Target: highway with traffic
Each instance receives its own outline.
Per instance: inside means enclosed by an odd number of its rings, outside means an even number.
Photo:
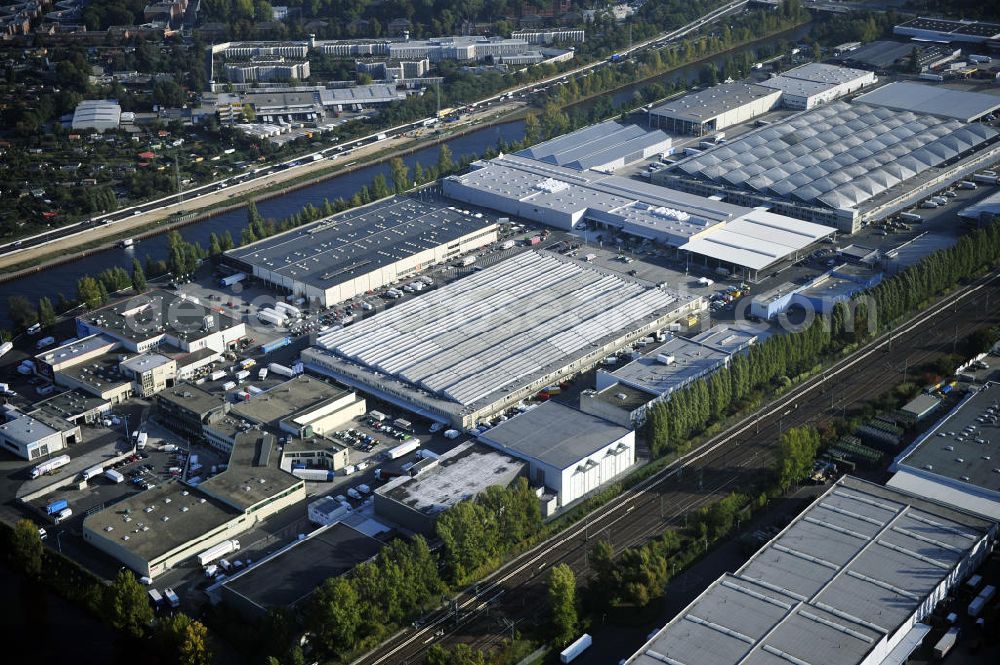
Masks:
[[[545,569],[566,562],[584,583],[588,570],[587,555],[598,538],[610,541],[617,552],[645,543],[684,522],[686,515],[731,493],[754,487],[771,466],[780,433],[791,427],[828,421],[881,394],[903,381],[907,372],[952,351],[962,339],[976,329],[1000,323],[1000,311],[988,305],[1000,295],[1000,272],[996,272],[954,293],[761,408],[551,538],[519,556],[474,587],[454,597],[454,605],[431,614],[417,628],[405,629],[375,650],[354,661],[354,665],[376,665],[420,661],[424,652],[435,642],[449,647],[462,642],[481,649],[494,644],[519,623],[535,625],[545,620]],[[623,658],[630,648],[623,644]]]

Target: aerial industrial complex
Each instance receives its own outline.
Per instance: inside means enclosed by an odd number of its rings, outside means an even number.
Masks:
[[[996,534],[997,524],[905,492],[844,476],[736,572],[722,576],[626,661],[629,665],[661,665],[668,662],[689,665],[722,665],[751,662],[839,665],[873,665],[885,662],[903,662],[931,628],[920,622],[943,597],[983,561]]]
[[[322,306],[328,306],[385,286],[429,266],[456,258],[463,254],[496,241],[496,223],[480,213],[474,214],[409,198],[394,198],[381,203],[319,221],[226,253],[225,262],[287,293],[303,297]]]

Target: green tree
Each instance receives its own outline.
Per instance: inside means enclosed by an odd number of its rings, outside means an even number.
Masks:
[[[782,434],[779,443],[779,452],[775,467],[778,486],[784,491],[794,484],[806,478],[810,473],[820,446],[820,438],[816,429],[811,427],[797,427],[788,430]]]
[[[351,651],[355,644],[361,620],[358,595],[351,583],[344,576],[326,580],[314,593],[307,615],[307,624],[315,636],[315,643],[322,652],[330,656]]]
[[[454,164],[451,150],[447,144],[441,144],[438,157],[437,168],[439,175],[442,176],[446,175],[454,168]]]
[[[20,519],[15,524],[11,534],[11,551],[15,564],[27,575],[32,578],[40,576],[42,569],[43,546],[37,526],[30,519]]]
[[[378,173],[373,180],[371,191],[371,196],[373,200],[376,200],[384,198],[390,195],[391,193],[386,182],[384,175]]]
[[[213,232],[210,236],[209,247],[209,255],[214,257],[222,254],[222,249],[219,237]]]
[[[578,620],[576,607],[575,588],[576,584],[574,574],[567,564],[561,564],[552,568],[549,574],[547,595],[550,609],[554,641],[557,646],[564,646],[573,640],[577,633]]]
[[[28,299],[22,296],[10,296],[7,301],[9,314],[17,329],[22,330],[34,324],[37,319],[37,312]]]
[[[106,595],[107,615],[114,627],[136,637],[143,637],[153,620],[153,612],[149,602],[147,592],[132,572],[128,570],[121,570],[111,586],[106,589]]]
[[[401,193],[409,189],[412,184],[409,177],[409,169],[400,157],[395,157],[390,162],[391,175],[396,193]]]
[[[56,314],[50,299],[44,296],[39,301],[37,315],[38,323],[44,328],[50,327],[56,323]]]
[[[525,117],[524,122],[525,134],[524,141],[525,145],[532,145],[538,142],[541,138],[541,130],[537,116],[533,113],[529,112]]]
[[[131,278],[131,283],[133,290],[137,293],[143,293],[147,288],[147,282],[144,270],[141,264],[137,258],[133,258],[133,266]]]
[[[102,290],[103,285],[91,276],[85,276],[78,280],[77,287],[78,301],[89,309],[95,309],[104,303],[105,295]]]

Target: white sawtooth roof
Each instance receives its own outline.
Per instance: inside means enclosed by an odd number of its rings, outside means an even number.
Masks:
[[[736,220],[718,225],[679,248],[685,250],[755,270],[760,270],[792,254],[833,233],[833,228],[761,210],[754,210],[749,214]]]
[[[869,199],[913,176],[953,158],[996,136],[998,132],[988,126],[964,124],[956,120],[856,103],[835,102],[756,131],[680,163],[677,167],[691,175],[803,201],[823,204],[835,209],[855,208]]]
[[[525,377],[586,348],[598,340],[676,306],[677,296],[667,291],[548,254],[528,251],[343,329],[324,334],[317,339],[318,346],[375,371],[382,372],[459,404],[470,404],[517,379]]]

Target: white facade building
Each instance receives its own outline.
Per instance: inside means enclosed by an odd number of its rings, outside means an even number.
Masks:
[[[597,417],[558,403],[549,401],[502,423],[481,435],[480,441],[529,463],[529,480],[533,485],[542,486],[556,494],[559,508],[566,506],[599,488],[626,471],[635,463],[635,432]]]

